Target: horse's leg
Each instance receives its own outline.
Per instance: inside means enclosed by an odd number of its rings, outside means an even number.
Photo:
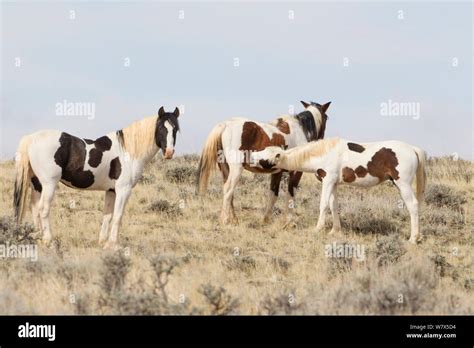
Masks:
[[[109,237],[105,245],[104,244],[104,249],[109,249],[116,250],[119,248],[118,243],[118,234],[124,210],[124,209],[132,190],[131,186],[126,185],[124,186],[116,186],[115,188],[116,194],[113,211],[112,225]]]
[[[116,196],[114,191],[106,191],[105,194],[104,205],[103,216],[103,220],[99,237],[99,244],[104,243],[106,240],[108,236],[109,225],[112,218],[113,213],[114,209],[115,197]]]
[[[41,193],[34,188],[32,188],[30,201],[33,220],[34,225],[36,229],[40,232],[42,231],[41,221],[39,209],[39,205],[41,197]]]
[[[419,227],[418,202],[414,193],[411,185],[407,183],[398,181],[396,184],[400,191],[401,196],[405,203],[410,214],[411,224],[411,232],[410,237],[408,241],[411,243],[416,244],[420,240]]]
[[[226,182],[229,175],[229,167],[228,163],[218,163],[218,166],[221,172],[223,177],[223,181],[224,183]]]
[[[324,228],[325,224],[325,216],[327,208],[328,208],[330,197],[334,188],[335,184],[333,181],[327,180],[330,178],[325,178],[322,182],[322,188],[320,204],[320,209],[318,221],[316,227],[316,232],[319,232]]]
[[[244,167],[240,164],[229,164],[229,175],[224,185],[223,192],[224,190],[223,204],[221,216],[221,220],[223,224],[229,224],[231,217],[233,223],[237,223],[237,219],[235,215],[233,217],[231,212],[233,203],[232,203],[234,191],[237,184],[241,175]]]
[[[332,192],[332,193],[329,198],[329,205],[331,212],[333,220],[333,226],[331,231],[330,234],[337,233],[341,232],[341,225],[339,213],[338,209],[337,190],[337,185],[334,185]]]
[[[293,222],[293,218],[294,214],[293,214],[295,207],[295,198],[296,190],[301,179],[303,173],[299,172],[291,171],[290,173],[289,171],[288,190],[287,215],[287,220],[285,224],[285,228],[286,227],[290,226]]]
[[[278,197],[280,183],[282,176],[283,172],[279,172],[271,175],[270,186],[270,188],[268,192],[268,200],[263,219],[264,224],[265,223],[269,222],[269,220],[272,214],[273,208]]]
[[[46,245],[52,240],[52,236],[50,226],[49,217],[51,205],[54,195],[57,183],[57,182],[52,181],[48,182],[42,183],[42,191],[40,201],[38,207],[39,214],[41,222],[41,225],[43,233],[43,241]]]
[[[230,171],[228,163],[218,163],[218,166],[222,174],[224,184],[226,183],[229,176],[229,171]],[[237,219],[235,213],[235,211],[233,203],[233,196],[230,203],[230,218],[231,220],[235,220]]]

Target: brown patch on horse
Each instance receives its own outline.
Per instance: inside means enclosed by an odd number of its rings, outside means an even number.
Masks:
[[[350,183],[355,181],[356,177],[355,173],[353,169],[348,167],[344,167],[342,170],[342,178],[344,182]]]
[[[381,182],[389,178],[395,180],[399,179],[399,173],[396,167],[398,164],[398,160],[394,151],[391,149],[383,147],[373,155],[372,159],[367,164],[367,170],[371,176],[378,177]]]
[[[290,129],[288,123],[281,118],[278,118],[278,120],[276,126],[282,133],[286,134],[290,134]]]
[[[322,179],[326,176],[326,172],[323,169],[319,168],[318,170],[317,168],[316,175],[318,180],[321,181],[322,181]]]
[[[362,178],[366,176],[368,172],[367,169],[362,166],[358,166],[355,170],[355,175],[356,173],[357,177]]]
[[[253,166],[247,163],[244,163],[243,165],[244,169],[245,169],[253,173],[275,174],[281,171],[281,169],[273,168],[267,169],[259,167]],[[262,163],[259,164],[262,165]]]
[[[223,176],[224,183],[226,182],[229,175],[229,167],[228,163],[224,162],[223,163],[219,162],[218,161],[218,166]]]
[[[366,148],[361,145],[356,143],[348,142],[350,143],[347,143],[349,150],[360,153],[364,152],[365,149]]]
[[[260,151],[264,150],[267,146],[279,146],[281,147],[286,145],[283,135],[275,133],[273,133],[271,139],[259,125],[252,121],[248,121],[243,124],[240,150],[247,150]]]
[[[294,198],[295,192],[298,186],[300,181],[303,174],[302,172],[292,171],[289,172],[288,188],[288,192],[292,198]]]
[[[279,193],[280,183],[283,172],[279,172],[271,175],[270,190],[275,194],[273,195],[278,196]]]

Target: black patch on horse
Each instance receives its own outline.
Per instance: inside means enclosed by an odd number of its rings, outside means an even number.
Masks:
[[[86,155],[86,146],[83,140],[67,133],[63,132],[59,139],[60,146],[54,156],[55,163],[62,169],[61,179],[70,183],[73,187],[82,188],[90,187],[94,182],[94,177],[91,171],[89,170],[84,171],[84,167]]]
[[[90,145],[94,143],[94,141],[90,139],[85,139],[87,138],[83,139],[88,145]]]
[[[95,168],[98,167],[101,162],[103,156],[103,152],[110,150],[111,146],[112,146],[112,142],[110,138],[106,136],[103,136],[99,138],[92,142],[93,143],[95,147],[90,150],[88,163],[91,167]],[[88,140],[84,139],[85,142],[89,144]]]
[[[114,180],[118,179],[121,173],[121,163],[119,159],[119,157],[117,157],[113,159],[110,164],[109,177],[110,179]]]
[[[308,142],[313,141],[318,139],[318,132],[316,128],[316,126],[313,115],[310,111],[303,111],[295,116],[303,130],[303,131]]]
[[[349,142],[347,143],[349,150],[360,153],[364,152],[365,148],[361,145],[356,143]]]
[[[42,192],[42,186],[37,176],[33,176],[31,179],[31,181],[33,185],[34,190],[40,193]]]

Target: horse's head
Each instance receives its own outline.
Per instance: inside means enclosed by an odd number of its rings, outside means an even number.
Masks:
[[[174,152],[174,145],[175,147],[177,133],[179,129],[178,116],[179,118],[179,110],[176,106],[174,112],[170,113],[164,111],[163,105],[158,112],[158,117],[155,134],[155,141],[157,145],[162,151],[163,155],[165,159],[172,159]]]
[[[251,162],[253,167],[265,169],[271,169],[276,168],[279,162],[284,151],[281,147],[275,146],[270,146],[261,151],[255,151],[251,153]]]
[[[325,128],[326,128],[326,124],[328,117],[326,113],[326,112],[329,107],[331,103],[331,102],[322,105],[318,103],[312,101],[308,103],[304,101],[300,101],[306,110],[307,111],[311,112],[311,113],[315,119],[319,119],[318,125],[319,129],[318,130],[317,139],[313,139],[313,140],[322,139],[324,138]]]

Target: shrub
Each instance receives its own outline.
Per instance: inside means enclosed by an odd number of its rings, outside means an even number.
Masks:
[[[207,302],[210,307],[210,314],[215,315],[224,315],[233,314],[239,305],[239,301],[228,294],[225,288],[221,287],[217,288],[212,285],[208,283],[201,286],[199,291],[205,298]]]
[[[103,267],[101,271],[101,281],[100,285],[102,290],[104,291],[106,295],[109,295],[122,290],[125,283],[125,279],[128,272],[130,268],[131,262],[122,252],[118,251],[117,252],[110,254],[105,255],[102,260],[103,262]]]
[[[237,270],[248,273],[255,269],[256,267],[256,262],[254,258],[250,256],[242,256],[238,255],[240,256],[235,256],[230,260],[226,262],[225,261],[225,266],[230,270]]]
[[[0,219],[0,244],[34,244],[37,240],[38,237],[34,235],[35,230],[33,225],[29,224],[17,224],[13,217],[3,216]]]
[[[159,199],[149,205],[147,209],[150,212],[156,212],[165,214],[169,216],[178,216],[182,214],[181,210],[177,204],[173,204],[166,200],[160,199]]]
[[[375,256],[377,260],[378,266],[389,265],[398,261],[406,252],[404,245],[399,236],[393,233],[392,235],[380,237],[376,242]]]
[[[192,182],[195,178],[196,172],[196,168],[192,166],[186,165],[181,165],[183,166],[179,166],[167,169],[165,172],[165,177],[170,181],[176,183]]]
[[[429,204],[439,207],[445,206],[456,210],[460,209],[467,201],[467,200],[464,194],[455,190],[448,186],[440,184],[434,184],[429,186],[425,194],[425,201]]]
[[[372,210],[363,207],[350,210],[349,212],[345,212],[341,218],[342,229],[351,230],[357,233],[366,234],[378,234],[387,235],[393,233],[398,233],[400,228],[395,222],[390,220],[387,218],[375,218]]]
[[[259,305],[264,310],[259,314],[274,315],[290,315],[302,310],[304,304],[296,303],[296,300],[291,301],[294,295],[289,295],[296,293],[293,291],[288,291],[290,292],[282,293],[274,297],[267,296],[263,302]]]

